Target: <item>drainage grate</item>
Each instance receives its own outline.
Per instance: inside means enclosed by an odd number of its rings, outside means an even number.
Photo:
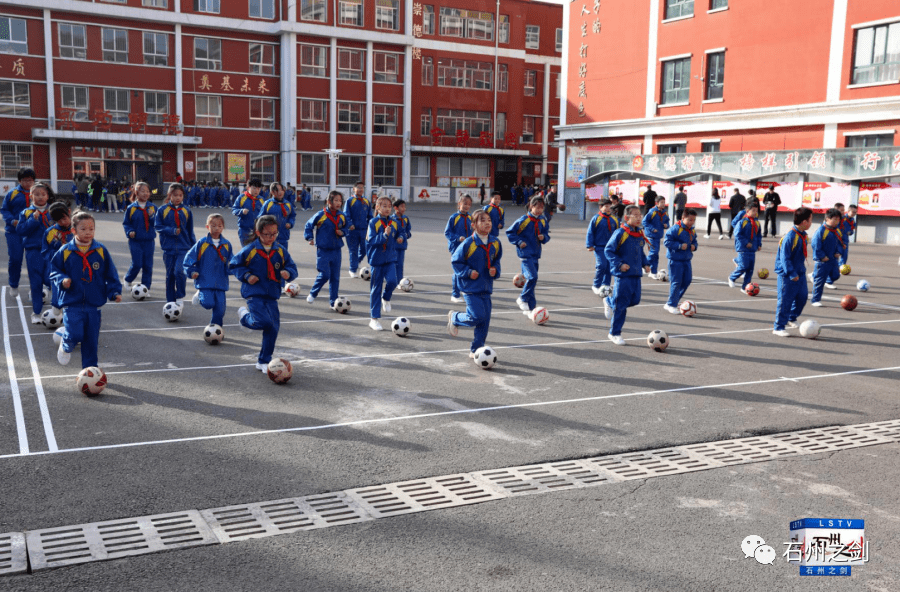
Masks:
[[[802,454],[809,452],[790,443],[774,441],[766,437],[756,437],[752,438],[705,443],[681,447],[688,452],[725,465],[743,464],[757,462]]]
[[[300,503],[298,499],[281,500],[220,508],[201,511],[201,515],[208,523],[221,543],[252,538],[259,538],[311,528],[315,525],[309,510]]]
[[[599,485],[623,480],[622,478],[600,466],[590,466],[591,458],[586,461],[574,460],[538,465],[532,465],[479,472],[476,476],[489,482],[500,488],[508,495],[543,493],[567,489]]]
[[[506,497],[502,491],[479,479],[473,475],[451,475],[443,477],[419,480],[351,490],[345,492],[357,501],[375,518],[425,511],[445,507],[453,507],[473,504]]]
[[[209,545],[217,542],[214,534],[196,510],[184,512],[32,531],[26,533],[28,553],[33,571],[75,564],[196,546]]]
[[[854,426],[852,427],[860,433],[872,434],[891,439],[900,443],[900,420],[894,420]]]
[[[25,539],[24,533],[5,533],[0,535],[0,575],[13,575],[27,572],[27,557]]]
[[[894,439],[873,433],[869,433],[858,430],[851,426],[835,426],[791,433],[771,435],[767,438],[801,448],[807,454],[826,452],[894,442]]]

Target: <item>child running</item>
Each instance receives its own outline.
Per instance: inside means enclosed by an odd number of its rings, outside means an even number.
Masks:
[[[664,239],[669,264],[670,290],[669,298],[663,309],[673,314],[680,314],[679,303],[692,281],[692,257],[698,246],[697,237],[694,228],[697,212],[692,208],[687,208],[682,214],[682,218],[671,228],[667,232]]]
[[[596,294],[606,296],[611,289],[611,276],[609,264],[604,251],[606,245],[613,233],[619,227],[619,222],[611,213],[612,203],[610,199],[604,198],[599,201],[599,212],[591,220],[587,229],[586,238],[586,250],[593,252],[595,257],[595,274],[591,290]]]
[[[605,247],[605,255],[610,264],[612,275],[616,277],[611,296],[604,299],[604,314],[607,319],[612,319],[608,337],[615,345],[626,345],[621,333],[625,320],[628,307],[639,305],[641,298],[641,283],[642,271],[649,273],[649,260],[643,249],[648,242],[641,229],[641,217],[640,208],[635,205],[628,205],[625,210],[624,223],[613,234]]]
[[[55,198],[52,190],[48,184],[41,182],[32,186],[30,195],[32,203],[19,214],[18,223],[15,228],[22,241],[29,279],[32,308],[31,324],[40,324],[43,301],[43,289],[47,275],[45,260],[42,255],[42,245],[45,232],[52,224],[49,214],[49,208],[48,201]]]
[[[51,261],[56,252],[72,239],[74,235],[71,226],[70,210],[64,203],[58,202],[51,205],[49,209],[50,217],[54,221],[54,225],[47,229],[43,237],[41,253],[45,263],[45,283],[51,286],[51,305],[54,316],[61,315],[58,286],[50,280],[52,268]]]
[[[193,280],[197,291],[192,298],[192,304],[201,306],[207,310],[212,310],[210,325],[223,326],[226,306],[226,293],[229,288],[229,263],[233,254],[231,243],[222,236],[225,226],[225,220],[221,214],[215,213],[207,216],[206,227],[209,234],[197,242],[185,256],[183,265],[185,274]]]
[[[277,182],[273,182],[270,186],[270,198],[262,205],[262,215],[270,215],[275,217],[279,228],[279,236],[277,242],[286,249],[288,250],[291,230],[295,224],[296,215],[296,211],[293,205],[288,201],[284,199],[285,191],[283,186]]]
[[[256,239],[255,232],[255,222],[259,215],[262,208],[262,201],[259,197],[260,191],[262,184],[259,179],[253,178],[248,182],[246,191],[238,198],[234,201],[232,211],[234,215],[238,217],[239,221],[238,226],[238,233],[242,247],[251,243]]]
[[[408,248],[408,240],[411,236],[411,224],[409,218],[405,215],[406,207],[406,200],[398,199],[393,203],[394,215],[390,218],[397,223],[398,231],[398,239],[404,239],[397,241],[396,249],[397,251],[396,276],[399,282],[405,277],[404,273],[405,255]]]
[[[735,260],[736,268],[728,278],[729,287],[734,288],[737,280],[743,276],[741,288],[743,291],[752,280],[755,264],[755,257],[757,252],[762,249],[762,238],[758,222],[759,204],[755,199],[746,202],[744,213],[735,224],[734,239],[734,246],[737,253]]]
[[[536,305],[535,291],[538,279],[539,263],[542,252],[542,245],[550,241],[550,236],[547,219],[543,216],[544,208],[544,200],[539,196],[533,196],[529,203],[529,212],[518,219],[507,229],[506,234],[509,241],[516,247],[518,256],[521,262],[521,269],[526,281],[521,293],[516,302],[525,315],[529,316]]]
[[[196,242],[193,225],[193,219],[192,212],[187,208],[182,206],[184,195],[183,187],[178,183],[174,183],[169,186],[167,194],[168,204],[157,211],[155,222],[155,227],[160,239],[164,262],[166,267],[166,302],[174,302],[181,306],[186,292],[186,277],[183,264],[185,256]]]
[[[396,275],[396,246],[406,241],[399,235],[397,222],[390,218],[391,206],[391,199],[385,195],[377,199],[376,208],[378,215],[369,222],[366,244],[367,257],[372,270],[370,293],[370,301],[371,317],[369,325],[373,330],[379,331],[383,330],[380,320],[382,310],[387,313],[391,312],[391,296],[398,283]],[[384,286],[382,293],[382,282]]]
[[[794,211],[792,229],[783,236],[779,244],[774,271],[778,275],[777,284],[778,296],[773,334],[782,337],[791,336],[785,329],[798,327],[796,322],[803,310],[808,296],[808,288],[805,278],[805,262],[808,255],[808,242],[807,233],[812,221],[812,209],[801,207]]]
[[[355,185],[354,192],[345,205],[344,212],[349,224],[347,239],[347,245],[349,253],[349,274],[352,279],[358,277],[358,265],[364,258],[367,250],[366,239],[369,222],[372,218],[371,205],[364,195],[365,183],[359,182]]]
[[[813,285],[813,290],[810,300],[812,307],[819,307],[823,306],[821,301],[824,287],[828,285],[834,290],[833,282],[840,276],[839,266],[844,253],[844,246],[840,229],[842,218],[841,212],[836,208],[832,208],[826,211],[824,222],[814,235],[811,242],[814,262],[814,271],[810,274]]]
[[[304,236],[310,245],[317,246],[316,267],[318,274],[307,298],[307,303],[313,303],[327,281],[329,285],[329,304],[333,309],[339,293],[341,261],[347,218],[341,211],[343,204],[343,194],[338,191],[330,191],[323,210],[313,215],[307,222],[304,229]]]
[[[23,241],[20,235],[16,230],[21,212],[31,205],[30,191],[35,182],[36,174],[34,170],[29,168],[20,168],[17,173],[18,185],[7,193],[0,208],[5,224],[5,232],[8,251],[8,274],[9,296],[14,299],[18,296],[18,288],[20,280],[24,253]]]
[[[457,248],[472,232],[472,221],[471,217],[468,213],[472,204],[472,198],[466,194],[461,194],[457,201],[458,210],[457,213],[451,215],[445,227],[444,234],[448,242],[448,247],[451,257]],[[463,303],[456,273],[452,277],[452,284],[451,303]]]
[[[505,214],[504,210],[501,206],[502,195],[499,191],[494,190],[491,196],[490,203],[482,209],[489,214],[492,224],[490,232],[490,236],[494,238],[498,237],[500,230],[504,228],[505,224]],[[473,225],[474,223],[474,215],[473,217]]]
[[[157,211],[155,206],[149,202],[151,195],[150,185],[145,182],[140,181],[135,184],[135,193],[137,200],[128,205],[125,211],[123,225],[131,255],[131,264],[124,278],[125,284],[130,284],[137,278],[138,272],[141,272],[141,283],[149,290],[151,286],[156,237],[155,217]]]
[[[666,212],[666,202],[665,197],[659,196],[655,198],[655,207],[651,208],[643,218],[643,224],[649,243],[649,250],[648,259],[650,263],[650,272],[647,276],[656,281],[657,278],[660,250],[660,243],[669,227],[670,221],[668,214]]]

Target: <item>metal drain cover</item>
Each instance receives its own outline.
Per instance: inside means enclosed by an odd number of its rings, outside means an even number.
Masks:
[[[23,533],[5,533],[0,535],[0,575],[13,575],[27,572],[27,557],[25,537]]]

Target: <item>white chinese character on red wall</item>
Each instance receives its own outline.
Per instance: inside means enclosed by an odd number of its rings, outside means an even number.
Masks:
[[[422,4],[417,2],[413,4],[413,12],[414,16],[421,16],[422,14]]]
[[[595,34],[599,34],[601,31],[601,24],[599,19],[595,19],[593,22],[592,28],[592,32]]]

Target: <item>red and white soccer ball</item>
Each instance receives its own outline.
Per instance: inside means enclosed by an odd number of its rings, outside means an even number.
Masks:
[[[548,322],[550,317],[549,313],[546,308],[542,307],[537,307],[531,311],[530,317],[533,322],[538,325],[543,325]]]
[[[686,300],[679,307],[681,314],[686,317],[693,317],[697,314],[697,309],[696,305],[692,301]]]
[[[513,278],[513,283],[516,288],[523,288],[526,282],[524,275],[520,274],[516,274]]]
[[[284,293],[292,298],[296,297],[300,294],[301,290],[299,285],[295,283],[287,283],[284,288]]]
[[[271,380],[277,384],[282,384],[287,382],[292,376],[292,366],[289,360],[279,358],[273,358],[267,366],[267,375]]]
[[[107,377],[105,373],[97,367],[89,367],[82,370],[79,374],[76,380],[76,384],[79,391],[86,396],[90,397],[98,395],[104,390],[107,384]]]
[[[760,291],[760,286],[756,283],[748,283],[745,289],[746,293],[751,296],[757,296]]]

